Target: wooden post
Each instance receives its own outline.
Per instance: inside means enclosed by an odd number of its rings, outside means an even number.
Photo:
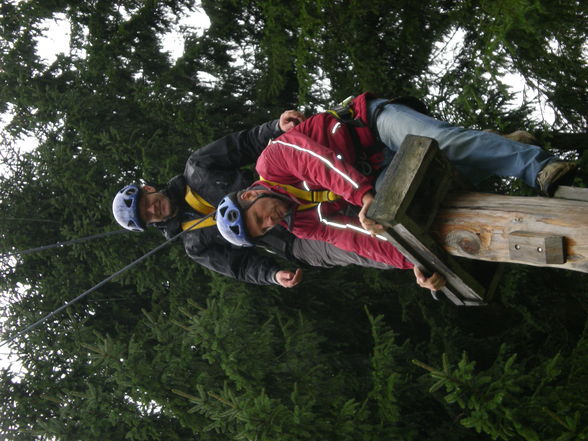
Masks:
[[[382,187],[367,215],[387,227],[384,236],[415,264],[431,272],[440,272],[447,280],[447,287],[442,291],[457,305],[480,305],[489,292],[475,279],[452,256],[495,262],[509,262],[560,268],[588,272],[588,190],[559,187],[555,198],[531,197],[518,197],[460,191],[449,193],[449,189],[455,189],[457,180],[451,165],[433,139],[408,135],[387,170]]]
[[[450,254],[475,259],[490,261],[519,263],[537,266],[555,267],[584,272],[588,272],[588,201],[537,197],[519,197],[478,193],[457,193],[446,196],[431,228],[432,235]],[[567,191],[573,193],[588,193],[584,188]]]
[[[487,292],[484,286],[477,281],[433,239],[429,232],[439,206],[454,181],[455,174],[447,159],[440,152],[434,139],[409,135],[405,139],[386,172],[383,184],[368,212],[368,216],[388,228],[383,235],[414,264],[431,273],[439,272],[447,279],[447,286],[441,291],[456,305],[482,305]]]

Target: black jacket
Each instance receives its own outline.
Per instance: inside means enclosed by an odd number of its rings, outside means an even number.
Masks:
[[[253,171],[240,169],[245,165],[254,164],[262,151],[271,139],[283,134],[275,120],[251,129],[228,135],[193,152],[186,163],[184,174],[174,177],[163,191],[179,209],[178,214],[173,218],[156,226],[169,238],[181,232],[181,223],[188,220],[198,219],[202,216],[194,211],[184,200],[186,184],[215,207],[226,194],[245,188],[253,182]],[[274,274],[281,269],[272,257],[259,253],[255,248],[239,248],[233,246],[223,239],[216,227],[207,227],[184,234],[183,239],[186,252],[196,262],[214,271],[245,282],[263,285],[275,284]],[[263,240],[260,246],[289,260],[294,260],[291,254],[292,235],[282,229],[274,229]]]

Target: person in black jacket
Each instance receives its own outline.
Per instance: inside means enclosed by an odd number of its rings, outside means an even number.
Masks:
[[[305,119],[300,112],[290,110],[283,113],[278,120],[271,121],[250,129],[228,135],[193,152],[186,163],[184,173],[171,179],[166,187],[159,191],[152,186],[131,184],[119,191],[113,200],[113,213],[118,223],[128,230],[143,231],[147,225],[155,226],[169,239],[214,210],[225,194],[249,186],[254,180],[253,172],[241,167],[254,163],[270,140],[290,129]],[[258,250],[235,247],[224,240],[218,231],[213,220],[209,219],[182,237],[186,253],[196,262],[214,271],[245,282],[262,285],[278,284],[284,287],[293,287],[301,281],[302,273],[300,269],[293,272],[281,268],[274,258]],[[258,246],[298,265],[307,265],[321,267],[345,266],[351,264],[384,269],[388,266],[339,249],[324,242],[298,239],[284,229],[280,228],[265,236]]]

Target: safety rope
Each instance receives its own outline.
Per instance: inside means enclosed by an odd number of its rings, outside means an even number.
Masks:
[[[197,227],[198,224],[194,224],[191,228],[185,230],[168,239],[163,243],[111,275],[73,299],[40,319],[1,343],[0,342],[0,347],[6,344],[36,328],[40,325],[60,312],[98,289],[121,274],[143,261],[173,241]],[[215,214],[215,212],[213,212],[200,219],[200,221],[204,221]]]
[[[33,218],[9,217],[1,217],[0,221],[7,221],[28,222],[34,222],[49,223],[58,224],[61,222],[54,220],[43,219]]]
[[[64,241],[58,242],[54,244],[37,247],[9,253],[0,254],[0,258],[11,257],[11,256],[32,254],[33,253],[49,249],[56,248],[78,243],[118,234],[130,232],[127,230],[116,230],[114,231],[106,232],[80,238],[74,239],[68,241]]]

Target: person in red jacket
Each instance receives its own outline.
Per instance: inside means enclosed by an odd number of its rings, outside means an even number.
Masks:
[[[370,259],[403,269],[413,268],[412,264],[390,244],[378,236],[381,226],[366,218],[365,214],[373,200],[375,174],[370,172],[381,170],[407,133],[434,137],[456,167],[471,179],[491,175],[520,177],[528,183],[545,191],[574,170],[575,166],[557,161],[553,156],[536,146],[517,143],[494,134],[455,127],[422,114],[403,104],[378,99],[369,94],[363,94],[353,100],[345,115],[327,112],[309,118],[287,133],[271,141],[258,160],[256,169],[262,179],[245,191],[228,195],[218,207],[217,222],[222,235],[233,244],[248,246],[278,223],[287,226],[296,237],[323,241]],[[418,285],[431,289],[439,289],[445,281],[437,273],[427,279],[415,268]]]
[[[200,220],[213,210],[226,193],[240,189],[254,182],[253,172],[242,167],[255,163],[259,155],[271,139],[289,130],[305,119],[299,111],[289,110],[281,114],[280,118],[249,129],[230,134],[192,152],[186,164],[184,173],[173,177],[164,188],[157,189],[148,185],[129,184],[117,192],[113,200],[112,210],[115,218],[121,227],[133,231],[144,231],[150,226],[158,229],[169,239]],[[186,254],[197,263],[213,271],[244,282],[260,285],[277,285],[287,288],[295,286],[301,281],[302,273],[290,271],[277,257],[283,258],[296,266],[302,265],[326,268],[351,265],[382,268],[386,265],[347,253],[324,242],[308,241],[297,238],[285,230],[278,227],[256,243],[256,249],[236,249],[222,238],[213,222],[205,222],[181,237]]]
[[[368,178],[360,173],[351,165],[355,157],[354,147],[345,131],[338,132],[339,127],[329,127],[333,121],[332,114],[319,114],[298,125],[293,136],[281,136],[270,142],[258,160],[256,168],[262,179],[246,190],[232,194],[222,200],[217,209],[217,224],[222,235],[235,245],[253,246],[253,239],[262,236],[279,223],[284,224],[296,237],[327,242],[341,249],[355,253],[368,259],[384,263],[396,268],[410,269],[414,266],[394,247],[382,237],[368,232],[361,227],[356,213],[347,213],[352,206],[360,207],[373,199],[373,187]],[[240,208],[247,208],[243,213],[241,233],[245,240],[236,242],[227,236],[227,230],[223,231],[223,221],[241,213]],[[427,279],[418,269],[414,269],[420,287],[436,290],[444,285],[444,279],[437,273]],[[310,200],[324,189],[329,189],[323,202],[313,204]],[[228,231],[240,222],[233,222]],[[331,136],[321,136],[328,130]],[[310,137],[306,133],[318,138],[320,142]]]

